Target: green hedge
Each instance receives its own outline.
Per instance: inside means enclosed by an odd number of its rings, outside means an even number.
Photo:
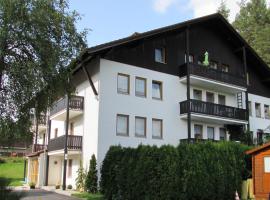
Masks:
[[[154,200],[168,200],[172,199],[183,200],[223,200],[234,199],[234,194],[237,189],[240,193],[242,179],[246,179],[250,173],[246,163],[247,158],[244,153],[249,147],[238,144],[226,142],[222,143],[212,143],[187,144],[181,144],[177,147],[169,146],[163,146],[159,148],[155,146],[140,146],[136,149],[132,148],[125,148],[118,146],[114,146],[110,148],[103,162],[101,173],[101,183],[100,181],[101,190],[104,194],[106,199],[129,200],[137,199]]]

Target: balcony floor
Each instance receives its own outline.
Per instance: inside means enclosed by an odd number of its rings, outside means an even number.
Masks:
[[[195,113],[191,113],[191,121],[204,122],[204,123],[215,124],[223,125],[226,124],[235,124],[244,125],[248,123],[247,121],[240,120],[228,118],[226,118],[215,116],[201,114]],[[180,118],[186,120],[187,118],[187,114],[182,114],[181,113]]]
[[[60,157],[64,156],[64,149],[60,149],[62,150],[49,151],[48,154],[50,156],[60,156]],[[68,155],[77,155],[82,153],[82,151],[80,150],[69,150],[68,148]]]
[[[226,93],[231,93],[236,94],[234,93],[242,92],[246,91],[246,88],[239,86],[238,86],[231,84],[221,82],[214,80],[201,77],[195,75],[191,75],[190,78],[190,84],[194,86],[197,86],[202,87],[207,89],[216,90]],[[186,84],[187,80],[186,76],[180,78],[180,82]]]

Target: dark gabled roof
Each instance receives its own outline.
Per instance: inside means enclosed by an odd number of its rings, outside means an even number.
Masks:
[[[131,35],[131,36],[116,40],[106,43],[89,48],[82,52],[81,56],[78,60],[78,65],[74,70],[74,72],[78,70],[82,65],[80,64],[82,60],[89,56],[92,57],[98,54],[100,54],[114,47],[121,46],[142,39],[150,37],[164,33],[191,26],[195,24],[204,23],[212,20],[216,20],[219,22],[217,23],[222,23],[236,39],[241,45],[239,46],[243,46],[246,47],[247,51],[247,56],[252,56],[251,60],[255,63],[259,65],[261,68],[260,70],[262,75],[266,73],[270,75],[270,69],[268,66],[258,55],[250,46],[240,35],[232,26],[221,14],[217,13],[214,14],[213,14],[198,18],[190,20],[180,23],[160,28],[149,31],[143,33],[135,34]]]

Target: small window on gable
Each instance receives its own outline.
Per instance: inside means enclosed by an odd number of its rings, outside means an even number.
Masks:
[[[155,62],[164,63],[166,63],[166,51],[164,47],[160,48],[156,48],[155,51]]]
[[[229,72],[229,66],[225,64],[222,64],[221,67],[221,71],[224,72]]]

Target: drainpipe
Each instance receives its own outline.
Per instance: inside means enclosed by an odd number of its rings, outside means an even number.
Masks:
[[[66,104],[67,102],[66,108],[67,112],[66,113],[65,133],[65,137],[64,152],[64,158],[63,175],[63,188],[61,189],[66,190],[66,178],[67,158],[68,154],[67,145],[68,134],[69,124],[69,106],[70,96],[68,92],[67,94],[67,99]]]
[[[36,149],[38,134],[38,120],[37,111],[37,107],[36,105],[35,114],[35,120],[36,122],[35,121],[36,125],[35,129],[36,127],[35,132],[35,140],[32,150],[32,152],[35,152],[36,151],[35,147]]]
[[[49,168],[49,156],[47,151],[46,162],[46,169],[45,182],[45,186],[48,186]],[[51,129],[51,120],[49,118],[49,113],[48,115],[48,133],[47,148],[48,148],[49,143],[50,139]]]
[[[188,142],[190,142],[191,138],[191,120],[190,105],[191,101],[190,103],[190,77],[189,60],[189,53],[190,55],[189,47],[190,49],[189,42],[189,25],[186,29],[186,58],[187,74],[187,103],[188,101],[187,106],[187,122],[188,138]]]

